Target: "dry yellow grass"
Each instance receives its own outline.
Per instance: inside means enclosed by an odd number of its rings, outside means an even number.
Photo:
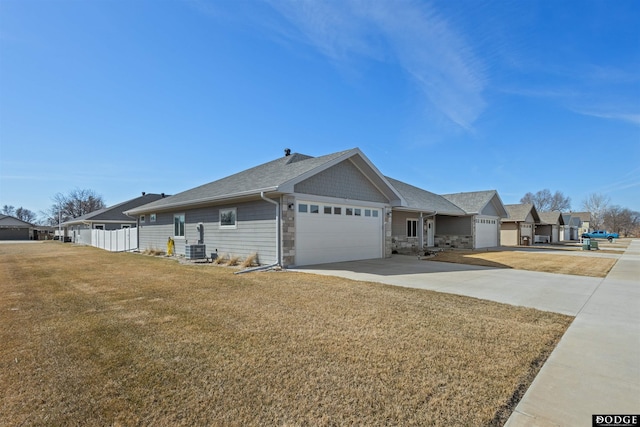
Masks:
[[[0,246],[0,425],[188,425],[250,426],[255,425],[501,425],[570,322],[569,317],[463,297],[299,273],[275,272],[235,275],[232,269],[182,265],[170,259],[108,253],[92,248],[53,243]]]
[[[594,277],[605,277],[617,260],[615,259],[577,256],[569,255],[542,253],[536,253],[532,251],[521,252],[510,250],[503,251],[448,251],[442,252],[427,260],[473,265],[534,271]]]

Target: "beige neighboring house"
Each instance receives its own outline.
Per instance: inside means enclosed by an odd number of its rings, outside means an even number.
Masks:
[[[560,241],[561,233],[564,233],[564,220],[561,212],[557,211],[553,211],[549,212],[539,212],[540,224],[537,224],[534,238],[534,242],[538,242],[542,243],[546,242],[551,243],[556,243]]]
[[[581,219],[581,224],[578,230],[578,236],[580,236],[584,233],[588,232],[593,231],[593,227],[591,225],[591,212],[571,212],[572,217],[577,217]]]
[[[540,218],[534,205],[530,204],[514,204],[510,205],[504,205],[510,217],[501,219],[501,228],[500,232],[501,244],[504,246],[517,246],[521,245],[526,246],[534,244],[534,240],[536,225],[540,222]]]

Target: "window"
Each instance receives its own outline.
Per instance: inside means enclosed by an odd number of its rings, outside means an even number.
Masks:
[[[319,213],[319,206],[317,205],[310,205],[310,213],[316,214]]]
[[[352,216],[353,214],[353,208],[346,208],[345,211],[346,211],[345,214],[349,216]]]
[[[146,219],[145,215],[141,215],[140,218],[140,223],[144,223]]]
[[[355,209],[354,210],[354,215],[357,216],[361,216],[361,209],[357,208]]]
[[[184,237],[185,233],[185,214],[175,214],[174,217],[174,237]]]
[[[106,229],[105,228],[104,224],[96,224],[95,226],[94,224],[94,229],[102,230]]]
[[[369,209],[365,209],[365,217],[370,217],[371,215],[371,210]]]
[[[154,213],[155,214],[150,214],[150,222],[156,222],[156,214]]]
[[[334,214],[337,215],[341,215],[342,209],[341,207],[334,207]]]
[[[129,224],[121,224],[121,229],[127,229],[131,227]]]
[[[373,217],[378,217],[378,210],[374,210],[372,211]]]
[[[324,206],[324,214],[331,214],[332,212],[332,207],[330,206]]]
[[[303,213],[309,212],[308,211],[308,205],[304,204],[299,204],[298,207],[298,212]]]
[[[412,219],[408,219],[407,222],[407,237],[417,237],[418,221],[419,220]]]
[[[220,215],[220,228],[236,228],[236,208],[230,208],[228,209],[220,209],[219,213]]]

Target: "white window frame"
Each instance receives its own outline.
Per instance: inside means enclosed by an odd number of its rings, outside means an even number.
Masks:
[[[151,213],[153,214],[150,214],[150,221],[151,223],[156,222],[156,219],[157,217],[155,213]]]
[[[178,213],[173,215],[174,237],[175,238],[180,239],[184,239],[185,237],[186,221],[186,217],[184,213]],[[181,217],[182,221],[182,235],[179,234],[179,230],[176,230],[176,219]],[[175,232],[178,231],[178,233]]]
[[[407,220],[407,224],[406,229],[408,238],[417,238],[418,236],[418,224],[419,220],[418,219],[408,218]],[[411,223],[415,223],[415,225],[412,225],[410,230],[410,224],[413,224]]]
[[[129,224],[121,224],[121,229],[124,229],[131,228],[131,225]]]
[[[233,207],[235,208],[229,208],[219,209],[219,228],[222,229],[237,229],[237,208]],[[231,218],[233,218],[233,224],[223,224],[223,215],[225,215],[226,214],[231,214]]]
[[[94,229],[105,230],[105,224],[94,224],[93,227]]]
[[[146,216],[144,215],[140,215],[140,223],[145,223],[146,220]]]

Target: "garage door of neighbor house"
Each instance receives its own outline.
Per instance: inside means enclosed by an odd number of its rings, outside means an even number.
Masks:
[[[557,242],[559,241],[558,228],[557,226],[552,226],[552,239],[551,237],[552,242]]]
[[[296,208],[296,230],[295,253],[295,265],[308,265],[324,263],[379,258],[383,258],[383,209],[353,205],[340,205],[314,202],[298,201]]]
[[[475,227],[476,231],[475,236],[475,248],[493,247],[498,246],[498,235],[499,219],[491,218],[477,217],[475,220]]]

